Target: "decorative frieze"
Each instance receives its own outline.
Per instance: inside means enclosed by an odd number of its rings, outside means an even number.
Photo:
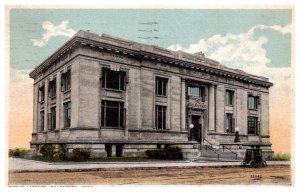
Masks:
[[[201,98],[189,98],[187,102],[187,106],[188,108],[197,109],[203,110],[207,109],[208,105],[207,106],[207,101],[203,101],[203,99]]]

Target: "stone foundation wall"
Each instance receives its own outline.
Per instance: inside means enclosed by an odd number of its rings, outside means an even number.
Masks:
[[[145,156],[145,154],[146,150],[163,148],[167,145],[175,145],[181,148],[182,150],[183,155],[184,159],[192,159],[196,158],[200,156],[199,148],[199,144],[196,142],[188,142],[184,144],[177,143],[179,144],[171,143],[165,144],[152,142],[154,143],[146,144],[147,143],[141,144],[134,144],[118,143],[120,144],[113,143],[109,143],[103,144],[105,143],[97,144],[80,144],[76,143],[66,144],[67,146],[69,157],[72,157],[72,153],[73,149],[77,148],[87,150],[91,153],[91,157],[93,158],[104,157],[108,157],[108,153],[106,150],[106,145],[112,146],[111,147],[111,157],[115,157],[117,156],[116,151],[117,153],[117,145],[118,145],[122,147],[122,152],[120,157],[137,156]],[[30,156],[28,157],[33,157],[41,154],[39,152],[41,145],[42,147],[43,143],[40,144],[32,144],[31,147],[30,152]],[[62,144],[63,143],[49,143],[55,145],[55,146],[58,150]]]

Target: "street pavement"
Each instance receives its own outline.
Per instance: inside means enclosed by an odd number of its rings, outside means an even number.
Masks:
[[[139,162],[44,162],[40,161],[17,158],[9,157],[8,163],[8,167],[9,171],[14,172],[35,172],[68,171],[88,171],[119,170],[123,170],[132,168],[141,169],[145,169],[176,168],[182,168],[205,167],[236,167],[240,166],[240,161],[221,162],[203,161],[192,162],[190,161],[161,161]],[[267,164],[270,165],[290,165],[290,161],[268,161]]]

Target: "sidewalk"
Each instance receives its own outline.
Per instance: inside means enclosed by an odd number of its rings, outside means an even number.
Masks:
[[[199,162],[181,161],[168,161],[134,162],[75,162],[53,163],[31,160],[17,158],[13,158],[9,157],[9,171],[14,172],[39,172],[64,171],[69,172],[74,171],[93,171],[116,170],[124,170],[132,168],[139,169],[150,169],[173,168],[180,168],[217,167],[240,167],[240,161],[228,162],[215,162],[203,161]],[[267,164],[270,165],[290,165],[290,161],[268,161]]]

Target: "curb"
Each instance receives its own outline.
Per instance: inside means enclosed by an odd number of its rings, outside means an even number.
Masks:
[[[58,172],[80,172],[99,171],[117,171],[136,170],[152,170],[171,169],[190,169],[209,168],[227,168],[242,167],[239,165],[201,165],[199,166],[155,166],[143,167],[145,166],[139,167],[117,167],[111,168],[113,167],[107,168],[91,168],[71,169],[65,169],[39,170],[20,170],[8,171],[11,173],[25,173],[36,172],[40,173],[45,172],[45,173]],[[277,164],[268,164],[268,166],[290,166],[290,164],[284,163],[281,163]]]

